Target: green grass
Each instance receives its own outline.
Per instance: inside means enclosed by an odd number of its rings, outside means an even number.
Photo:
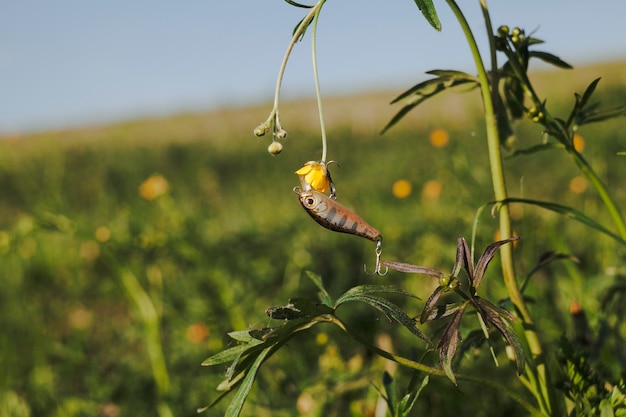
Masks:
[[[254,137],[251,130],[265,119],[269,106],[123,123],[117,125],[5,138],[0,145],[0,415],[107,416],[152,416],[163,403],[177,416],[190,415],[216,397],[215,387],[226,369],[199,367],[205,358],[230,344],[226,332],[272,325],[263,311],[294,296],[315,296],[316,290],[303,274],[306,269],[320,274],[334,297],[357,283],[392,283],[426,298],[435,284],[429,278],[391,273],[383,278],[363,275],[362,264],[374,265],[373,243],[322,229],[304,213],[291,190],[298,182],[293,172],[306,161],[319,158],[320,147],[314,109],[308,101],[286,107],[280,114],[289,135],[282,155],[272,158],[265,150],[267,142]],[[330,159],[337,159],[342,167],[332,167],[340,201],[356,211],[384,234],[383,258],[448,270],[453,266],[457,235],[470,236],[474,215],[480,206],[492,199],[483,129],[475,95],[449,96],[429,103],[381,138],[378,133],[394,110],[387,105],[392,93],[355,98],[328,99]],[[563,333],[571,334],[570,303],[580,302],[594,325],[601,319],[616,320],[620,317],[601,314],[599,302],[606,289],[625,273],[623,248],[611,239],[560,216],[531,207],[514,207],[514,229],[522,238],[517,247],[519,271],[528,271],[547,250],[568,253],[580,259],[579,264],[559,262],[534,277],[528,292],[541,334],[552,348]],[[375,404],[385,363],[329,330],[329,334],[303,335],[265,364],[244,415],[294,415],[297,397],[310,392],[322,415],[362,415]],[[592,189],[574,194],[568,184],[579,173],[566,155],[551,151],[507,161],[508,182],[513,196],[549,200],[573,206],[604,224],[605,214]],[[500,415],[521,415],[519,409],[493,391],[465,383],[458,391],[446,380],[433,380],[418,403],[416,415],[490,415],[481,405],[488,401]],[[582,129],[586,144],[584,154],[608,183],[621,207],[626,207],[626,159],[615,154],[625,150],[623,118]],[[574,71],[566,84],[555,86],[553,73],[540,75],[549,94],[581,90],[596,76],[604,76],[598,91],[604,105],[616,105],[626,100],[623,62]],[[156,343],[121,279],[129,271],[136,277],[157,314],[160,348],[166,365],[170,388],[157,387],[148,352]],[[418,341],[368,309],[356,309],[341,313],[368,338],[391,338],[394,349],[408,356]],[[462,369],[510,382],[508,367],[495,368],[486,350],[465,355]],[[148,202],[138,194],[139,185],[156,172],[168,181],[169,192]],[[493,240],[498,222],[485,212],[479,221],[477,252]],[[541,142],[541,131],[526,121],[518,127],[518,147],[525,148]],[[437,126],[450,132],[450,145],[437,150],[428,143],[428,133]],[[496,267],[481,290],[493,298],[505,296]],[[414,190],[406,199],[396,199],[390,189],[397,179],[408,179]],[[432,179],[442,184],[442,195],[431,200],[422,194],[423,186]],[[609,345],[604,364],[614,376],[625,367],[613,357]],[[566,111],[572,96],[553,100]],[[110,239],[97,238],[97,231],[110,230]],[[189,337],[192,330],[206,330],[206,336]],[[417,315],[421,303],[404,305]]]

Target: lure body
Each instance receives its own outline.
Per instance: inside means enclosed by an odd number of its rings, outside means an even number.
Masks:
[[[373,241],[380,241],[382,238],[380,231],[370,225],[355,213],[323,193],[311,189],[297,192],[300,202],[308,214],[318,223],[324,227],[334,231],[351,234],[363,237]]]

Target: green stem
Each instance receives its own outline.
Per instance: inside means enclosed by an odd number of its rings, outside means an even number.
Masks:
[[[132,301],[140,315],[144,326],[144,337],[146,345],[147,354],[151,364],[153,376],[155,380],[160,398],[166,397],[170,389],[170,381],[162,348],[159,324],[159,316],[152,301],[133,273],[127,270],[121,269],[120,274],[121,281],[128,298]],[[168,417],[173,416],[166,401],[161,400],[158,405],[158,409],[160,417]]]
[[[587,178],[595,188],[613,220],[622,239],[626,240],[626,224],[622,215],[621,211],[616,204],[605,185],[587,161],[579,152],[572,148],[569,152],[581,171]]]
[[[317,40],[317,26],[320,12],[325,0],[321,0],[318,4],[313,20],[312,37],[312,58],[314,78],[315,87],[320,123],[322,146],[322,152],[321,161],[326,163],[327,151],[327,143],[326,132],[323,114],[323,110],[319,78],[317,62],[316,46]]]
[[[484,108],[489,160],[491,169],[492,183],[496,200],[501,201],[507,198],[507,191],[502,163],[499,135],[492,97],[492,92],[487,73],[476,42],[470,27],[462,12],[454,0],[446,0],[456,17],[466,37],[476,65]],[[546,373],[545,364],[541,362],[542,354],[542,348],[534,328],[531,316],[526,305],[516,280],[513,259],[513,245],[505,245],[500,248],[503,277],[509,298],[522,318],[525,329],[524,333],[531,353],[527,366],[532,366],[536,369],[526,370],[538,374],[538,382],[537,393],[542,392],[536,398],[543,412],[550,414],[549,395],[545,392],[549,386]],[[499,214],[500,238],[505,239],[512,236],[509,208],[505,203],[500,207]],[[488,17],[486,1],[482,0],[483,14],[487,20]],[[488,35],[491,39],[493,35],[490,31]],[[489,21],[486,26],[492,26]],[[498,85],[493,85],[494,90]],[[536,364],[535,359],[540,359]]]
[[[287,63],[294,46],[299,40],[306,29],[325,1],[326,0],[322,0],[316,4],[303,19],[294,32],[286,51],[280,66],[275,90],[274,101],[274,105],[267,122],[271,121],[272,118],[277,118],[279,105],[280,92]]]

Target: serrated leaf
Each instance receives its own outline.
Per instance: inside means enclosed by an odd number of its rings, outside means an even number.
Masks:
[[[511,323],[514,318],[511,313],[495,305],[488,300],[476,297],[471,301],[478,310],[483,320],[491,324],[499,331],[513,351],[518,374],[521,375],[525,367],[525,356],[522,344]]]
[[[537,51],[529,51],[529,57],[534,57],[539,59],[545,62],[560,68],[565,69],[572,69],[573,67],[569,64],[558,57],[552,54],[547,52]]]
[[[429,344],[432,344],[430,340],[416,325],[416,321],[410,317],[399,307],[394,303],[384,298],[375,296],[372,293],[360,292],[346,297],[342,297],[337,301],[338,305],[348,302],[355,301],[365,303],[375,308],[383,313],[387,319],[391,322],[395,321],[402,325],[415,335]],[[399,290],[398,293],[418,298],[403,290]]]
[[[439,354],[440,362],[444,371],[449,379],[456,385],[456,379],[452,368],[452,364],[460,339],[461,341],[460,328],[460,324],[465,308],[459,310],[445,328],[437,347]]]
[[[462,266],[465,270],[468,276],[471,280],[475,273],[474,270],[472,257],[471,252],[468,245],[466,241],[462,236],[457,239],[457,248],[455,265],[454,270],[457,275],[452,276],[458,277],[458,272],[459,266]]]
[[[590,227],[593,229],[610,237],[622,244],[626,245],[626,241],[619,236],[593,220],[583,213],[578,210],[571,207],[555,203],[529,199],[519,198],[508,198],[499,202],[491,202],[494,203],[522,203],[532,205],[552,211],[560,214],[567,218],[577,221]]]
[[[330,307],[333,305],[332,299],[331,297],[325,288],[323,284],[322,278],[318,275],[312,272],[307,270],[306,273],[309,278],[316,286],[319,290],[318,296],[319,296],[321,302],[326,305]]]
[[[443,277],[445,275],[440,271],[425,267],[406,263],[389,261],[382,261],[381,265],[393,270],[406,273],[415,273],[425,275],[433,276],[439,278]]]
[[[476,265],[474,276],[470,278],[471,283],[472,287],[476,290],[479,286],[484,276],[487,267],[495,255],[496,250],[501,246],[507,243],[512,242],[520,238],[514,235],[513,237],[499,241],[493,243],[489,245],[481,255]]]
[[[460,304],[456,303],[449,303],[441,305],[435,305],[429,308],[427,312],[424,309],[420,317],[420,322],[423,323],[447,317],[455,313],[461,308],[464,308],[465,302]]]
[[[441,31],[441,23],[438,17],[432,0],[414,0],[415,3],[420,11],[427,21],[432,27],[438,31]]]
[[[374,285],[364,285],[351,288],[339,297],[335,303],[335,308],[344,303],[352,301],[360,301],[359,297],[375,294],[386,293],[392,293],[404,295],[412,298],[419,299],[417,296],[403,289],[394,286]]]

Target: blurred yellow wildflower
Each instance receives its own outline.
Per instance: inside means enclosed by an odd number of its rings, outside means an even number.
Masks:
[[[158,174],[154,174],[144,181],[139,187],[139,195],[144,199],[149,201],[157,198],[163,195],[168,191],[169,185],[167,181],[163,176]]]
[[[299,176],[301,184],[304,190],[308,190],[313,189],[320,192],[326,192],[330,187],[331,182],[330,175],[324,162],[310,161],[305,163],[303,167],[296,171],[295,174]]]
[[[440,196],[442,192],[442,185],[440,181],[436,180],[428,180],[424,185],[422,191],[422,195],[424,199],[431,200],[437,200]]]
[[[105,226],[101,226],[97,228],[95,232],[95,236],[96,240],[103,243],[109,241],[111,236],[111,232],[109,228]]]
[[[209,329],[207,325],[200,322],[195,323],[191,324],[187,327],[186,332],[186,337],[188,341],[194,344],[199,344],[205,341],[209,333]]]
[[[436,128],[430,132],[429,137],[430,142],[433,147],[440,148],[444,147],[448,144],[449,140],[449,135],[448,131],[442,128]]]
[[[584,152],[585,146],[585,141],[583,137],[580,134],[576,133],[573,137],[573,145],[576,151],[580,153]]]
[[[580,194],[584,192],[587,188],[588,184],[586,178],[583,175],[579,176],[573,177],[569,184],[569,190],[576,194]]]
[[[404,179],[401,179],[394,182],[392,186],[392,193],[395,197],[400,199],[408,197],[412,192],[412,186],[410,182]]]

